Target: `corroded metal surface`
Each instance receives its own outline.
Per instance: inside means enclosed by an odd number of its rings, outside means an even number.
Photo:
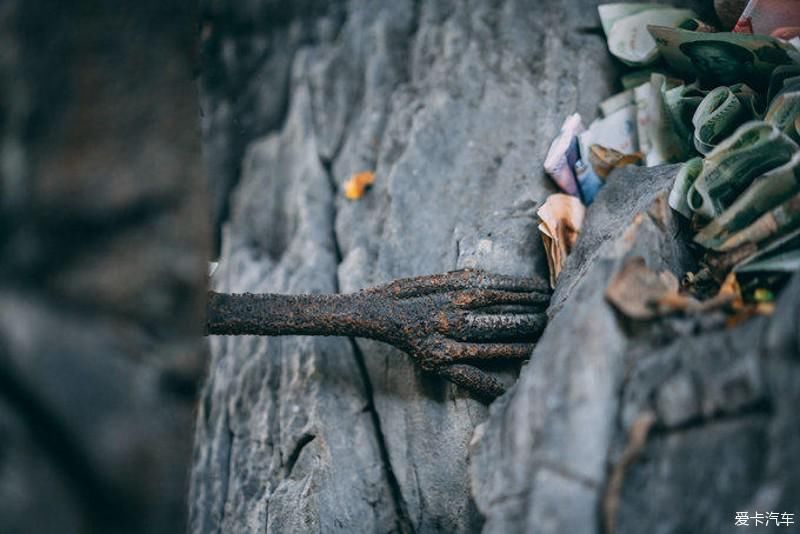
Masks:
[[[408,354],[426,371],[437,373],[485,400],[494,399],[504,391],[499,381],[474,366],[482,361],[504,359],[524,359],[529,356],[546,323],[545,311],[550,299],[550,289],[543,281],[494,274],[473,270],[461,270],[442,274],[397,280],[385,285],[349,294],[319,295],[233,294],[210,293],[208,302],[207,335],[321,335],[371,338],[394,345]]]

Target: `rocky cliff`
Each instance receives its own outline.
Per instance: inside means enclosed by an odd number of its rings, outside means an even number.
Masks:
[[[377,342],[336,338],[214,338],[210,371],[199,414],[190,505],[193,531],[275,531],[563,532],[724,531],[741,508],[791,508],[792,475],[780,473],[779,463],[799,445],[790,430],[791,378],[797,367],[796,283],[787,291],[774,318],[754,320],[733,331],[685,320],[630,326],[602,297],[609,279],[627,258],[642,256],[650,267],[681,274],[693,264],[684,231],[663,202],[676,168],[618,172],[590,210],[582,238],[559,281],[550,310],[551,322],[526,366],[495,370],[514,389],[489,409],[440,380],[423,375],[404,354]],[[222,222],[220,268],[212,282],[216,290],[238,292],[345,292],[401,277],[468,267],[547,278],[546,265],[536,229],[536,209],[553,190],[540,169],[544,153],[566,114],[576,111],[591,120],[599,101],[614,90],[616,68],[607,55],[593,2],[353,2],[206,2],[202,32],[205,66],[202,96],[206,157],[215,179],[217,219]],[[347,201],[341,192],[345,180],[360,171],[375,171],[375,185],[360,201]]]

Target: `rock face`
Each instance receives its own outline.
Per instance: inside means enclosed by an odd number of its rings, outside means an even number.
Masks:
[[[264,20],[274,16],[283,23],[234,34],[215,22],[222,15],[209,4],[205,49],[215,80],[241,77],[262,105],[246,112],[281,117],[270,124],[255,120],[268,134],[247,142],[240,181],[230,201],[231,217],[224,230],[220,271],[213,284],[220,291],[307,292],[349,291],[396,278],[472,266],[508,274],[545,275],[545,262],[536,230],[535,209],[554,188],[541,177],[540,163],[565,114],[577,108],[590,118],[599,99],[610,91],[613,72],[599,35],[582,32],[581,6],[551,2],[538,13],[521,2],[451,4],[447,2],[353,2],[339,3],[278,15],[277,8],[234,3],[224,20]],[[475,425],[486,417],[486,408],[437,379],[422,376],[402,352],[360,339],[214,339],[211,375],[201,407],[190,506],[194,531],[317,528],[326,531],[475,531],[482,521],[469,492],[468,447]],[[212,148],[233,142],[214,121],[242,103],[239,94],[205,81],[206,141],[214,169],[232,157],[228,151],[217,155]],[[352,173],[374,169],[377,183],[361,201],[347,202],[339,189]],[[219,53],[272,43],[253,65],[248,56],[227,62]],[[267,107],[286,102],[285,114]]]
[[[421,374],[405,355],[376,342],[332,338],[213,338],[210,374],[200,402],[189,505],[192,532],[333,532],[581,532],[712,531],[732,528],[735,511],[773,506],[791,512],[792,476],[780,472],[797,445],[788,407],[790,377],[796,372],[798,283],[788,290],[774,321],[756,320],[730,332],[681,320],[645,326],[625,324],[603,299],[606,283],[627,257],[643,256],[651,268],[672,270],[679,278],[692,264],[683,231],[663,201],[676,167],[615,174],[590,210],[586,228],[558,283],[549,314],[552,321],[512,391],[489,410],[445,383]],[[548,277],[534,212],[554,189],[540,171],[544,154],[566,115],[576,110],[591,121],[598,102],[612,91],[616,68],[607,56],[593,2],[473,2],[206,2],[202,27],[205,66],[202,95],[206,156],[214,173],[218,219],[224,219],[219,270],[212,280],[215,290],[230,292],[344,292],[402,277],[471,266],[509,274]],[[340,189],[351,173],[374,170],[376,185],[359,201],[346,201]],[[499,376],[511,384],[518,370],[502,368]]]
[[[800,378],[797,307],[800,299],[800,276],[796,275],[783,294],[772,317],[753,319],[734,329],[705,328],[696,321],[671,319],[638,326],[621,318],[603,298],[609,278],[628,257],[643,257],[653,270],[668,269],[678,275],[692,267],[674,213],[666,207],[665,195],[675,168],[632,170],[616,173],[588,212],[583,233],[559,281],[551,306],[551,321],[513,391],[493,406],[488,421],[477,430],[472,455],[473,488],[480,510],[487,516],[484,532],[709,532],[733,532],[736,512],[793,511],[798,493],[797,470],[787,463],[800,449],[792,406],[798,395],[793,383]]]
[[[175,2],[71,2],[7,0],[0,5],[0,351],[0,530],[5,533],[134,532],[180,532],[186,525],[185,497],[190,459],[194,397],[203,366],[204,347],[201,341],[209,235],[204,176],[200,169],[200,135],[191,60],[195,12]]]
[[[680,277],[690,261],[686,249],[672,237],[679,231],[663,194],[669,188],[676,169],[668,166],[648,173],[627,171],[613,176],[588,211],[579,240],[558,281],[549,312],[551,318],[513,392],[494,406],[489,420],[477,431],[474,447],[472,476],[479,507],[487,515],[486,531],[595,532],[597,527],[595,516],[599,508],[609,448],[614,435],[613,426],[619,411],[619,393],[627,364],[628,339],[604,293],[609,280],[627,258],[641,256],[654,271],[669,270]]]

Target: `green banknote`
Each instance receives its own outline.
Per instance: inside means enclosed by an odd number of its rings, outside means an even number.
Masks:
[[[779,272],[790,273],[800,270],[800,227],[769,242],[759,246],[758,251],[744,259],[734,266],[733,270],[737,272],[749,273],[758,272]]]
[[[659,52],[656,42],[648,30],[648,25],[656,25],[670,27],[676,27],[685,21],[693,19],[696,15],[692,10],[676,8],[668,5],[652,4],[633,4],[617,3],[597,6],[603,28],[606,34],[609,51],[626,64],[634,66],[643,66],[653,63],[658,57]]]
[[[693,139],[694,127],[692,123],[692,117],[706,93],[693,84],[670,86],[667,78],[660,74],[651,75],[648,111],[647,136],[649,143],[648,151],[645,155],[648,166],[685,161],[695,154]]]
[[[692,118],[692,123],[694,127],[694,144],[697,151],[703,154],[708,154],[720,142],[726,138],[741,124],[756,117],[758,109],[758,95],[745,84],[738,84],[730,87],[724,86],[717,87],[706,95],[698,106]]]
[[[800,227],[800,193],[796,193],[777,207],[765,213],[748,226],[733,234],[720,245],[718,249],[723,252],[732,250],[747,244],[759,244],[787,234]]]
[[[786,79],[782,82],[782,89],[776,93],[769,106],[765,116],[765,121],[774,125],[782,132],[796,141],[800,142],[800,133],[798,127],[800,116],[800,75],[795,77]]]
[[[770,77],[768,93],[767,94],[767,101],[772,102],[777,93],[783,90],[786,80],[800,76],[800,64],[790,64],[788,65],[782,65],[774,69]]]
[[[692,212],[687,201],[688,192],[695,181],[702,171],[703,167],[703,159],[699,157],[694,157],[683,164],[677,175],[672,189],[668,198],[668,202],[671,208],[680,213],[687,218],[691,218]]]
[[[730,136],[706,156],[701,173],[690,187],[687,196],[687,202],[691,210],[709,219],[719,216],[758,176],[776,167],[786,164],[798,149],[798,145],[774,126],[762,121],[752,121],[742,125]]]
[[[696,234],[694,241],[707,248],[718,248],[733,233],[743,229],[764,213],[780,204],[796,193],[800,192],[800,150],[798,150],[787,163],[769,171],[756,178],[750,186],[722,213]]]
[[[697,79],[703,87],[710,89],[722,85],[732,85],[738,83],[744,83],[758,90],[765,90],[772,72],[779,66],[793,64],[792,55],[797,53],[791,45],[769,36],[722,32],[714,33],[689,31],[665,26],[648,26],[649,31],[657,44],[660,54],[671,68],[677,73],[687,79]]]

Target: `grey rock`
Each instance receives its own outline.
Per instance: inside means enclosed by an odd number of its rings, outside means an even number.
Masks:
[[[690,377],[684,374],[679,374],[669,379],[660,386],[656,393],[655,402],[658,416],[663,423],[668,426],[677,426],[690,420],[699,414],[700,409],[695,386]]]
[[[600,532],[611,519],[619,532],[693,531],[692,522],[712,530],[732,523],[731,507],[787,504],[797,484],[779,468],[790,464],[796,433],[778,391],[788,391],[797,357],[797,321],[757,319],[734,331],[721,330],[718,315],[699,321],[673,318],[644,325],[624,321],[603,298],[606,284],[626,258],[642,255],[652,269],[668,269],[678,277],[696,266],[688,247],[689,230],[674,217],[663,200],[678,167],[628,169],[614,174],[591,208],[578,245],[566,263],[548,312],[551,322],[513,389],[488,410],[452,386],[420,372],[404,354],[371,340],[214,338],[210,373],[199,410],[189,505],[192,531],[512,532]],[[546,264],[536,227],[536,210],[555,189],[540,170],[544,154],[566,115],[577,110],[590,122],[600,100],[612,92],[616,71],[599,32],[594,2],[423,2],[369,2],[354,0],[278,10],[279,2],[206,3],[207,23],[214,25],[207,59],[218,65],[229,86],[203,81],[207,109],[220,109],[228,125],[205,127],[207,157],[226,161],[214,202],[230,205],[214,287],[220,291],[345,292],[402,277],[469,267],[546,278]],[[612,519],[607,512],[608,481],[628,446],[631,427],[645,414],[654,414],[655,422],[640,454],[626,468]],[[375,171],[375,184],[359,201],[347,201],[340,192],[347,178],[360,171]],[[633,515],[649,491],[661,496],[668,510],[688,510],[684,518],[669,518],[652,503],[639,518]],[[495,370],[511,386],[520,366],[504,365]],[[733,487],[700,486],[716,473]],[[231,124],[244,119],[251,125],[234,132]],[[270,45],[227,46],[249,40]],[[773,347],[774,361],[765,358],[764,347]],[[708,512],[715,494],[719,509]],[[255,80],[271,71],[275,79]],[[712,496],[696,499],[701,488]]]
[[[469,266],[510,274],[545,276],[545,260],[536,229],[535,209],[554,188],[541,173],[541,159],[565,116],[577,108],[591,119],[598,101],[610,92],[614,74],[600,36],[578,30],[591,22],[573,17],[579,7],[552,1],[536,10],[517,0],[498,3],[400,2],[373,4],[356,1],[332,3],[329,11],[306,18],[307,39],[295,51],[290,42],[266,55],[263,62],[284,62],[272,56],[284,54],[292,63],[286,121],[268,136],[250,144],[224,236],[218,289],[282,292],[349,291],[402,276],[433,273]],[[359,531],[476,531],[482,522],[469,492],[468,445],[475,426],[487,416],[485,407],[439,380],[423,375],[404,354],[376,342],[336,340],[313,341],[303,352],[293,348],[297,340],[215,340],[212,373],[201,412],[190,505],[195,532],[218,528],[301,530],[298,515],[314,530],[341,523]],[[275,449],[258,450],[241,445],[245,434],[267,435],[258,421],[233,425],[238,408],[224,410],[240,393],[244,373],[256,372],[264,384],[277,384],[278,391],[259,393],[273,400],[248,399],[277,418],[269,435]],[[304,493],[282,491],[289,483],[280,468],[244,469],[267,462],[265,456],[284,458],[306,432],[317,436],[293,464],[308,480],[329,479],[329,484]],[[340,354],[338,380],[348,383],[346,392],[322,389],[323,371],[284,385],[279,379],[291,354],[300,368],[316,368],[329,352]],[[345,200],[339,189],[352,173],[374,169],[376,184],[358,203]],[[288,399],[296,396],[300,411],[326,413],[301,424],[286,419]],[[329,397],[335,391],[346,414],[366,408],[373,417],[357,423],[334,411]],[[311,31],[332,19],[341,22],[337,32]],[[266,491],[254,497],[240,489],[258,481]],[[339,508],[327,510],[317,504],[341,495]],[[351,463],[352,450],[362,451],[365,464]],[[375,478],[368,485],[361,472],[371,465]],[[513,364],[501,372],[503,380],[513,380]],[[329,442],[350,443],[348,448],[331,449]],[[327,474],[333,467],[344,469],[340,477]],[[320,394],[299,394],[307,388],[320,388]]]
[[[485,532],[583,532],[599,532],[597,518],[588,516],[576,524],[575,503],[583,510],[597,510],[606,476],[606,462],[614,436],[613,429],[620,405],[619,390],[623,383],[629,342],[626,330],[604,295],[609,280],[627,258],[641,256],[653,270],[669,270],[678,276],[690,261],[686,248],[671,238],[678,230],[678,222],[664,202],[676,168],[669,167],[648,171],[627,169],[614,174],[587,213],[583,232],[557,283],[551,306],[551,319],[512,392],[492,406],[491,414],[473,445],[472,466],[473,487],[479,507],[487,517]],[[557,501],[547,496],[551,484],[536,484],[546,471],[549,478],[559,478],[562,495]]]
[[[305,43],[320,39],[333,41],[340,30],[343,6],[318,0],[298,1],[278,1],[250,0],[227,2],[201,1],[201,29],[200,64],[203,75],[200,80],[201,123],[204,147],[203,156],[208,171],[211,197],[211,219],[217,232],[230,215],[229,196],[242,174],[242,160],[249,144],[258,138],[279,129],[287,116],[291,86],[290,80],[294,56]]]
[[[199,413],[192,487],[190,528],[194,531],[246,532],[266,529],[272,531],[378,531],[392,528],[398,522],[364,378],[350,341],[342,338],[240,338],[214,338],[210,378],[205,388]],[[337,256],[333,233],[333,188],[318,155],[312,127],[309,91],[301,84],[294,94],[286,125],[280,134],[267,137],[250,147],[244,166],[244,174],[234,196],[236,209],[225,233],[223,256],[214,278],[216,290],[234,292],[335,292]]]
[[[486,532],[706,532],[733,532],[736,511],[792,511],[797,474],[788,458],[797,453],[796,418],[790,404],[798,395],[789,384],[798,377],[798,324],[796,315],[800,276],[795,275],[770,318],[756,317],[731,330],[699,320],[687,334],[686,319],[666,318],[646,324],[631,322],[610,309],[603,296],[609,277],[628,256],[639,255],[655,270],[668,268],[678,275],[692,267],[692,259],[674,238],[684,230],[660,201],[644,211],[640,203],[667,189],[675,168],[617,171],[588,212],[584,230],[560,277],[551,306],[552,319],[513,391],[493,405],[488,421],[477,429],[472,458],[473,489],[481,511],[487,515]],[[650,413],[656,417],[642,447],[631,454],[632,427]],[[539,481],[555,472],[564,480],[542,486]],[[576,525],[576,514],[587,507],[595,512]],[[616,489],[610,482],[620,472],[622,484]],[[626,230],[619,227],[625,217],[633,221]],[[573,484],[569,494],[563,494],[568,481]]]
[[[633,323],[618,315],[602,297],[608,280],[628,257],[643,256],[651,268],[681,273],[696,266],[687,248],[687,231],[663,203],[676,167],[616,172],[591,208],[582,235],[559,280],[549,312],[551,322],[527,365],[497,365],[496,374],[514,388],[489,410],[450,385],[420,372],[403,354],[375,342],[334,338],[213,338],[209,374],[199,405],[189,500],[189,530],[196,532],[475,532],[732,532],[735,511],[797,511],[800,380],[800,274],[789,282],[773,314],[724,330],[718,316]],[[189,13],[155,0],[107,12],[12,0],[0,4],[0,245],[0,510],[3,532],[177,532],[183,527],[194,387],[203,362],[200,338],[209,234],[189,64]],[[203,130],[215,221],[223,223],[221,262],[212,282],[217,290],[297,293],[349,291],[399,277],[466,267],[547,278],[534,211],[554,188],[541,173],[541,159],[565,115],[577,109],[590,121],[598,101],[611,92],[616,71],[596,30],[595,2],[420,2],[209,0],[203,3]],[[340,187],[353,172],[375,170],[377,184],[358,202],[344,200]],[[653,421],[639,446],[631,438],[643,419]]]
[[[795,406],[797,395],[793,384],[798,379],[797,354],[798,331],[796,314],[800,277],[796,274],[781,296],[773,317],[753,319],[733,329],[703,333],[677,339],[636,361],[622,395],[621,426],[610,462],[615,462],[635,415],[653,408],[647,399],[654,398],[657,405],[676,377],[684,377],[693,383],[696,403],[674,403],[668,411],[656,407],[660,418],[638,460],[628,469],[621,492],[617,523],[619,532],[637,532],[657,525],[659,532],[683,532],[692,530],[734,532],[733,519],[737,511],[762,512],[779,511],[791,513],[797,494],[796,471],[789,459],[798,453]]]
[[[767,440],[767,420],[758,416],[747,416],[730,420],[722,420],[665,434],[653,432],[640,458],[626,474],[620,497],[621,505],[616,518],[618,532],[631,533],[646,530],[661,533],[692,532],[735,532],[734,519],[737,511],[757,511],[747,505],[747,497],[753,489],[758,486],[765,459],[765,444]]]
[[[209,232],[194,83],[190,61],[194,12],[187,3],[165,13],[163,2],[148,1],[129,4],[96,3],[90,10],[82,3],[11,0],[0,5],[0,269],[0,529],[5,533],[93,532],[177,532],[186,526],[185,490],[188,483],[195,392],[203,370],[205,347],[201,340]]]
[[[629,381],[623,391],[623,415],[619,438],[623,439],[635,414],[650,409],[646,399],[665,387],[677,376],[691,377],[699,405],[684,411],[675,408],[673,418],[662,418],[641,453],[640,459],[629,468],[622,488],[617,523],[619,532],[636,532],[655,524],[663,532],[681,532],[698,529],[705,531],[734,532],[733,519],[737,511],[791,513],[797,491],[796,472],[788,460],[799,451],[796,436],[796,417],[792,403],[796,403],[797,394],[790,384],[798,379],[797,354],[798,333],[796,311],[800,277],[795,275],[779,300],[775,314],[769,318],[755,318],[733,329],[703,333],[678,339],[635,362]],[[664,511],[679,506],[684,512],[676,515]],[[641,495],[654,496],[645,501]]]

